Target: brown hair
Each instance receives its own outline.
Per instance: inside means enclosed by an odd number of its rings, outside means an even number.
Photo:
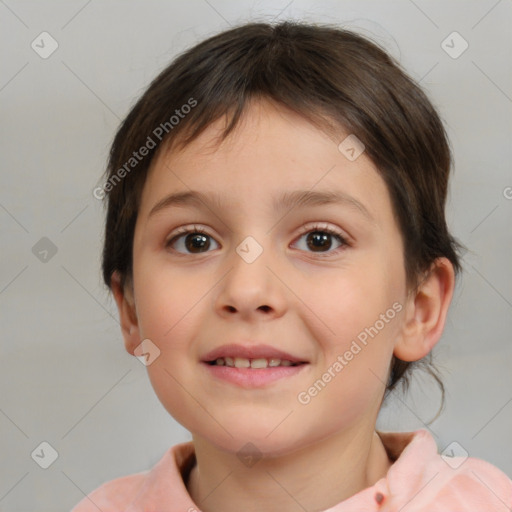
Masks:
[[[415,288],[436,259],[443,256],[449,259],[458,275],[461,267],[457,251],[463,247],[449,234],[444,213],[451,162],[450,148],[443,125],[433,106],[420,88],[385,51],[369,40],[352,32],[332,26],[287,21],[279,24],[251,23],[230,29],[205,40],[180,55],[156,77],[122,123],[112,144],[103,192],[108,204],[103,255],[103,280],[110,289],[112,273],[118,271],[123,286],[132,278],[132,249],[134,230],[142,191],[150,165],[162,143],[177,143],[183,148],[213,122],[223,116],[228,120],[222,140],[234,129],[251,99],[264,98],[289,108],[331,135],[338,129],[356,135],[366,147],[365,152],[378,169],[389,190],[395,216],[404,240],[405,269],[409,288]],[[405,362],[393,357],[387,393],[401,380],[405,390],[409,385],[407,369],[418,363]],[[441,388],[444,402],[444,388],[431,363],[430,355],[422,360]],[[133,154],[145,147],[144,158]]]

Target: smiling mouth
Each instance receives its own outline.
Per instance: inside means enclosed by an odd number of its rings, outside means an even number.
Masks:
[[[211,361],[206,361],[206,364],[213,366],[223,366],[235,368],[243,368],[260,369],[282,367],[299,366],[308,363],[304,362],[293,362],[289,360],[276,358],[257,358],[253,359],[234,357],[236,358],[228,357],[221,357]]]

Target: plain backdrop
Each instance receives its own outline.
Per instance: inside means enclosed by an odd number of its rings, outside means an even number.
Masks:
[[[151,468],[171,445],[191,439],[190,434],[167,414],[153,392],[143,364],[125,352],[115,307],[100,279],[100,264],[103,230],[103,206],[91,193],[101,181],[109,146],[120,122],[154,76],[184,49],[228,27],[248,21],[281,21],[287,19],[332,23],[361,32],[386,48],[426,90],[444,120],[454,149],[455,169],[446,213],[452,233],[471,250],[464,257],[465,273],[456,290],[445,332],[434,353],[447,390],[446,410],[429,426],[441,397],[431,378],[416,377],[408,395],[397,393],[382,410],[377,427],[385,431],[429,428],[441,451],[454,441],[471,456],[488,460],[512,477],[512,348],[509,337],[512,330],[512,246],[511,41],[512,3],[506,0],[456,1],[191,0],[187,1],[0,1],[0,76],[1,128],[0,221],[1,237],[0,298],[1,331],[0,376],[0,512],[69,511],[85,494],[109,479]],[[56,459],[46,470],[40,467],[42,451]]]

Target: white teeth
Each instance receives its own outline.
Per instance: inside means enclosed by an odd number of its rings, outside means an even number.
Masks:
[[[274,358],[269,359],[261,358],[256,359],[238,358],[224,357],[226,358],[216,358],[214,365],[220,366],[224,366],[240,368],[251,368],[260,369],[269,367],[286,366],[292,366],[296,364],[288,360],[282,360]]]
[[[238,357],[234,359],[234,363],[235,367],[240,368],[246,368],[250,366],[250,362],[249,359],[243,358],[238,358]]]
[[[250,364],[251,368],[266,368],[268,365],[268,361],[265,359],[253,359]]]

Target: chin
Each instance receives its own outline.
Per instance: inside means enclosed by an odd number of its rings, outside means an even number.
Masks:
[[[220,436],[211,437],[211,430],[203,435],[199,431],[198,434],[220,449],[238,456],[242,461],[248,456],[253,458],[253,460],[263,457],[269,458],[278,457],[288,454],[300,448],[305,440],[301,436],[296,439],[292,439],[289,432],[285,429],[278,434],[276,430],[272,432],[276,425],[275,423],[270,429],[267,425],[263,425],[259,428],[253,424],[252,425],[240,426],[235,430],[234,426],[230,425],[229,431],[233,437],[227,434]]]

